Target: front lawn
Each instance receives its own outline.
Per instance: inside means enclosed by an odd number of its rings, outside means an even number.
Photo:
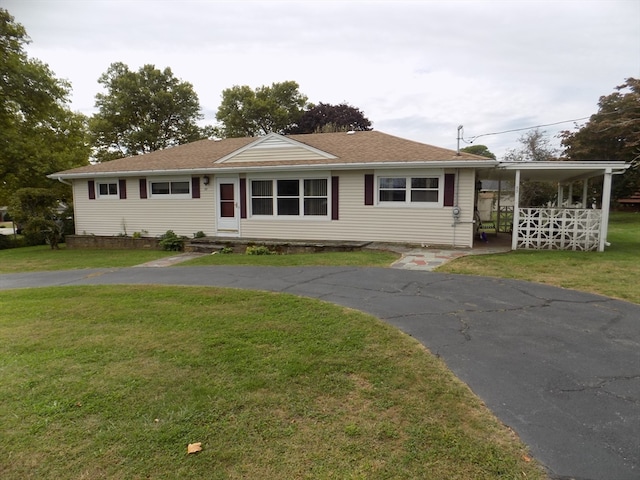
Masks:
[[[0,250],[0,273],[18,273],[22,272],[93,268],[114,268],[134,266],[153,260],[176,254],[173,252],[169,252],[153,250],[102,250],[66,249],[62,243],[59,250],[53,250],[48,246],[25,247]]]
[[[611,244],[603,253],[593,252],[521,250],[502,254],[471,256],[463,257],[438,268],[437,272],[480,275],[526,280],[595,293],[640,303],[640,214],[629,212],[612,212],[610,220],[608,240]]]
[[[538,479],[547,478],[519,441],[442,363],[414,340],[368,315],[319,301],[281,294],[197,287],[101,286],[43,288],[0,292],[3,314],[0,320],[0,426],[0,476],[5,480],[53,478],[166,479],[206,478],[211,479],[347,479],[419,478],[424,479]],[[187,444],[201,442],[201,453],[187,455]]]

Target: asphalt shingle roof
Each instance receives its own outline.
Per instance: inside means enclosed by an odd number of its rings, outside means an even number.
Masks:
[[[173,170],[199,170],[238,166],[248,167],[286,165],[319,165],[400,162],[487,161],[487,158],[462,152],[458,155],[455,151],[413,141],[376,131],[349,133],[332,133],[293,135],[285,137],[333,155],[336,159],[299,160],[252,162],[234,162],[232,158],[217,164],[215,162],[261,139],[252,137],[217,140],[202,140],[142,155],[129,157],[59,172],[54,175],[72,176],[76,174],[127,173]]]

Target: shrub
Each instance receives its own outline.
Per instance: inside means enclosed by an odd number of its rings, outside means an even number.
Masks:
[[[193,234],[194,238],[202,238],[206,237],[206,235],[203,231],[199,231]]]
[[[225,247],[221,249],[219,253],[224,254],[232,254],[233,252],[233,248],[231,247]]]
[[[246,254],[249,255],[271,255],[272,253],[267,246],[248,246],[246,249]]]
[[[182,251],[184,246],[184,238],[179,236],[171,230],[169,230],[160,237],[159,245],[166,251]]]

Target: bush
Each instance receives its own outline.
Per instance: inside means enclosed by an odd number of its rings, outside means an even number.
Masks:
[[[181,237],[171,230],[169,230],[160,237],[159,245],[166,251],[182,251],[184,246],[184,237]]]
[[[271,255],[272,253],[267,246],[248,246],[246,249],[246,255]]]
[[[206,235],[203,231],[199,231],[195,233],[194,234],[194,238],[202,238],[206,237]]]
[[[24,238],[22,237],[15,238],[13,235],[0,235],[0,250],[7,249],[24,247],[27,246]]]

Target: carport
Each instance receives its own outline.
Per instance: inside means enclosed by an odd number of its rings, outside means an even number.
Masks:
[[[513,207],[504,208],[500,203],[501,194],[498,188],[497,207],[494,213],[496,220],[496,232],[512,231],[511,249],[544,249],[597,251],[602,252],[607,243],[607,235],[611,193],[612,175],[623,174],[630,165],[623,162],[585,161],[580,162],[558,161],[548,162],[499,162],[496,168],[478,171],[478,180],[497,180],[501,186],[506,181],[513,185],[514,193]],[[520,191],[523,183],[530,182],[554,182],[557,186],[557,197],[551,204],[542,207],[520,206]],[[594,186],[602,181],[600,198],[594,197]]]

